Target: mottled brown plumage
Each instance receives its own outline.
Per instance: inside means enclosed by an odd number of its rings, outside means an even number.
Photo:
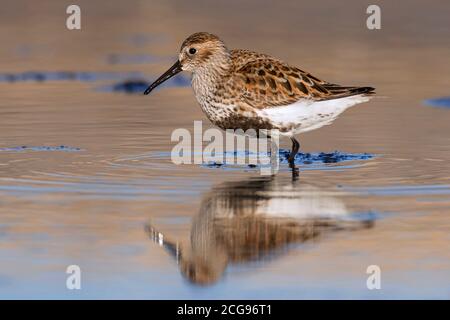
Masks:
[[[242,89],[242,98],[250,105],[255,108],[262,109],[275,106],[282,106],[294,103],[301,99],[317,100],[315,101],[334,99],[351,95],[365,93],[370,93],[374,89],[366,87],[346,87],[331,83],[321,80],[306,72],[298,68],[290,66],[282,61],[271,57],[267,55],[245,50],[231,50],[231,60],[233,61],[232,72],[235,75],[228,81],[233,81],[239,84]]]

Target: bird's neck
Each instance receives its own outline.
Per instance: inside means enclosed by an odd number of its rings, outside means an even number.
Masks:
[[[203,104],[203,100],[210,99],[216,91],[222,84],[224,79],[228,76],[231,66],[231,59],[230,55],[228,51],[224,51],[216,54],[208,61],[208,63],[198,68],[193,72],[192,79],[192,86],[195,94],[200,103]]]

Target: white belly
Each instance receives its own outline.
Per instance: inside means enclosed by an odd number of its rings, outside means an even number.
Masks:
[[[343,98],[321,101],[302,100],[292,104],[284,106],[268,108],[258,111],[259,116],[268,118],[273,123],[281,127],[290,128],[285,132],[281,132],[281,134],[290,135],[296,134],[313,130],[332,123],[337,117],[340,114],[350,107],[360,103],[369,101],[370,97],[362,95],[358,95]]]

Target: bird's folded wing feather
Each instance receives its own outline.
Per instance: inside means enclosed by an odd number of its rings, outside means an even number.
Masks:
[[[236,87],[242,89],[241,100],[255,108],[261,109],[292,104],[302,99],[307,99],[315,101],[334,99],[351,95],[365,93],[369,93],[374,88],[346,87],[329,83],[321,80],[302,70],[288,65],[281,61],[266,55],[261,55],[251,52],[244,52],[248,56],[248,61],[241,61],[235,68],[234,75],[232,79]]]

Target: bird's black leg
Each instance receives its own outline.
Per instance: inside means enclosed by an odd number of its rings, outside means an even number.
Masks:
[[[293,180],[296,180],[298,178],[299,172],[298,168],[296,168],[295,163],[295,157],[298,152],[300,147],[300,143],[294,138],[296,137],[291,137],[292,143],[293,143],[291,152],[288,158],[289,166],[292,170],[292,176]]]
[[[291,137],[292,145],[292,149],[290,154],[288,158],[288,161],[291,168],[294,167],[295,167],[295,162],[294,164],[295,157],[299,150],[300,146],[299,142],[294,138],[296,137]]]

